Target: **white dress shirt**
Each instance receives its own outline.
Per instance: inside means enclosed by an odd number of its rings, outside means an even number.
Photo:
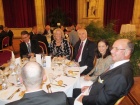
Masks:
[[[116,62],[110,66],[109,70],[112,70],[114,68],[118,67],[118,66],[130,61],[129,58],[128,60],[124,60]]]

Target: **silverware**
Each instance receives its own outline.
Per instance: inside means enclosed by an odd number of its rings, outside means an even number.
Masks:
[[[48,91],[48,93],[52,93],[51,86],[49,83],[47,86],[46,84],[46,87]]]
[[[75,78],[77,77],[71,76],[70,76],[65,73],[65,76]]]
[[[15,94],[20,91],[19,87],[8,99],[7,97],[8,100],[12,99]]]
[[[51,83],[51,85],[60,86],[61,87],[65,87],[65,86],[54,84]]]

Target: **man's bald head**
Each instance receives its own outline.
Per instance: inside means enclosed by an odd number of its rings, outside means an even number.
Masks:
[[[130,57],[134,49],[134,45],[130,40],[126,39],[119,39],[115,41],[112,47],[111,53],[113,61],[115,62],[119,61],[126,60],[130,59]]]
[[[30,87],[28,88],[33,88],[40,87],[41,84],[43,79],[44,71],[43,67],[38,63],[36,62],[28,62],[28,63],[24,65],[22,69],[21,74],[24,84],[26,87],[26,88]]]

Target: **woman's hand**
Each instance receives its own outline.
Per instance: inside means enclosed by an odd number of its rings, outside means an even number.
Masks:
[[[84,80],[89,81],[91,80],[91,77],[89,75],[85,75],[87,76],[84,76]]]

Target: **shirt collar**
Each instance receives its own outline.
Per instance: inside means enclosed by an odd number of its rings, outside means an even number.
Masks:
[[[130,61],[129,58],[128,60],[124,60],[116,62],[110,66],[111,68],[110,69],[116,68],[117,67],[125,63]]]

